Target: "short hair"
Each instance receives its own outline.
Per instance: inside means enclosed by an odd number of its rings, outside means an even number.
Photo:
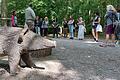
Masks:
[[[96,15],[100,16],[100,13],[99,12],[95,12]]]

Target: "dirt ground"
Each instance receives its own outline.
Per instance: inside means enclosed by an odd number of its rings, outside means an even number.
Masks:
[[[33,58],[34,61],[36,65],[41,67],[45,67],[45,70],[39,69],[22,68],[19,74],[15,76],[10,76],[8,72],[5,71],[9,68],[8,67],[7,57],[4,57],[0,58],[0,68],[1,66],[0,73],[0,80],[120,80],[120,48],[119,46],[113,47],[100,47],[99,44],[103,43],[101,42],[94,42],[94,41],[90,39],[86,39],[82,41],[80,40],[72,40],[61,38],[63,39],[52,39],[54,40],[58,43],[57,44],[56,48],[53,49],[52,54],[52,55],[45,57],[37,58]],[[3,69],[5,68],[6,70]]]

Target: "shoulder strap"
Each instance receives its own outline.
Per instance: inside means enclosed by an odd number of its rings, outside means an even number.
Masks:
[[[117,15],[118,17],[119,22],[120,20],[120,13],[118,13]]]

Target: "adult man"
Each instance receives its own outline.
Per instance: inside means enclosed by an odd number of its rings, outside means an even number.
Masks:
[[[35,17],[36,19],[35,13],[31,7],[32,7],[32,5],[31,3],[25,11],[25,21],[28,27],[28,29],[34,31],[34,25]]]

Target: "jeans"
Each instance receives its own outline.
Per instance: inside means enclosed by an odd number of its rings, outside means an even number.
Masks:
[[[36,33],[40,35],[40,29],[37,25],[35,28]]]
[[[69,25],[69,26],[70,38],[74,38],[74,30],[73,32],[74,26],[73,25]]]

